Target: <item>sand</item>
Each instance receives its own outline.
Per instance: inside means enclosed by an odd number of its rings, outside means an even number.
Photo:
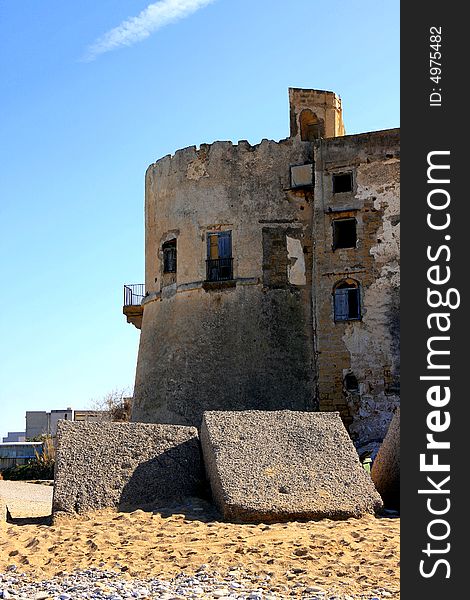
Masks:
[[[99,511],[78,518],[64,517],[53,524],[45,517],[26,518],[18,503],[12,514],[13,522],[0,524],[0,573],[13,564],[39,581],[64,572],[93,567],[113,570],[127,577],[151,577],[170,578],[180,572],[193,573],[204,564],[211,570],[224,575],[231,569],[238,568],[257,575],[270,574],[271,589],[286,597],[298,586],[318,587],[345,593],[365,594],[385,590],[381,597],[399,598],[399,519],[368,517],[343,521],[294,522],[267,525],[233,524],[218,521],[208,504],[194,499],[180,514],[171,514],[175,509],[138,510],[131,513],[120,513],[110,510]]]
[[[0,480],[0,499],[8,505],[10,512],[13,517],[37,517],[51,515],[53,489],[50,482],[44,482],[32,483],[20,481],[6,481]]]

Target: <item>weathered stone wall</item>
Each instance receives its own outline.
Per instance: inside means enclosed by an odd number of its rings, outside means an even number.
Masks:
[[[315,195],[313,225],[314,236],[313,299],[320,410],[338,410],[349,428],[349,432],[358,445],[378,444],[384,437],[394,409],[399,401],[399,227],[400,216],[399,195],[399,130],[390,130],[315,142]],[[343,280],[352,280],[358,284],[360,293],[361,320],[335,321],[333,291],[335,284]],[[333,220],[350,217],[356,220],[357,241],[355,247],[333,249]],[[352,191],[333,193],[333,175],[352,173]],[[347,375],[357,380],[357,388],[348,384]]]
[[[312,241],[311,237],[312,185],[293,189],[291,185],[290,165],[312,164],[312,144],[289,139],[278,143],[264,139],[257,147],[244,142],[222,142],[184,149],[162,159],[149,167],[146,178],[146,288],[149,293],[144,302],[142,329],[137,368],[132,420],[137,421],[199,425],[203,410],[257,408],[315,410],[315,373],[313,354],[311,301]],[[234,278],[224,282],[206,282],[207,236],[217,231],[231,231]],[[174,283],[168,284],[163,272],[162,245],[170,239],[177,239],[177,270]]]
[[[291,138],[277,142],[265,140],[258,144],[222,142],[183,149],[152,164],[146,173],[146,289],[132,419],[136,421],[199,425],[203,410],[281,409],[339,411],[355,443],[362,449],[376,449],[386,432],[393,410],[398,403],[399,351],[399,131],[391,130],[344,137],[341,101],[332,91],[289,89]],[[209,238],[215,232],[231,232],[233,276],[230,281],[214,283],[205,281]],[[360,319],[335,320],[333,290],[341,281],[358,285],[360,304]],[[333,222],[350,218],[355,224],[357,239],[353,247],[333,248]],[[164,272],[164,244],[176,240],[177,272]],[[342,192],[334,175],[351,174],[352,190]]]
[[[155,425],[136,423],[93,423],[60,421],[58,425],[56,462],[53,501],[53,512],[80,513],[110,507],[123,510],[141,507],[164,500],[199,495],[204,479],[197,429],[168,425]]]

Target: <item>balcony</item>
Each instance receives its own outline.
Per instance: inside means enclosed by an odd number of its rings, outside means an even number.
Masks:
[[[210,259],[206,260],[206,281],[210,282],[229,281],[233,279],[233,258],[228,258]]]
[[[124,287],[124,296],[123,313],[126,317],[128,323],[132,323],[136,328],[141,329],[143,310],[141,303],[146,294],[145,291],[145,284],[126,284]]]

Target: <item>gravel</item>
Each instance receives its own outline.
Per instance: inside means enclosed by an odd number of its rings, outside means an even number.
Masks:
[[[301,598],[305,600],[378,600],[389,598],[398,598],[398,594],[383,590],[378,590],[368,594],[352,595],[345,593],[341,594],[318,587],[306,587],[296,583],[289,588],[285,587],[281,592],[270,589],[269,576],[254,576],[237,570],[237,574],[223,577],[218,573],[210,573],[203,566],[195,575],[179,574],[170,581],[155,579],[127,579],[120,577],[114,572],[92,568],[68,574],[64,573],[49,580],[37,582],[27,575],[18,573],[15,566],[9,567],[6,573],[0,575],[0,598],[6,600],[73,600],[77,599],[114,600],[153,599],[166,600],[194,599],[243,600],[284,600],[288,598]]]

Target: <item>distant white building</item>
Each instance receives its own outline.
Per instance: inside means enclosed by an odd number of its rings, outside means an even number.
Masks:
[[[51,410],[50,412],[44,411],[26,411],[26,433],[24,435],[26,439],[37,438],[43,435],[49,435],[53,437],[56,436],[58,420],[65,420],[95,422],[105,420],[109,417],[107,411],[85,410],[78,410],[74,411],[71,407],[65,409]],[[25,441],[23,440],[13,440],[16,441]]]
[[[73,409],[69,407],[69,408],[61,410],[53,410],[49,412],[45,411],[26,411],[26,438],[29,439],[38,437],[44,435],[50,435],[55,436],[57,429],[57,424],[60,419],[73,420]]]

